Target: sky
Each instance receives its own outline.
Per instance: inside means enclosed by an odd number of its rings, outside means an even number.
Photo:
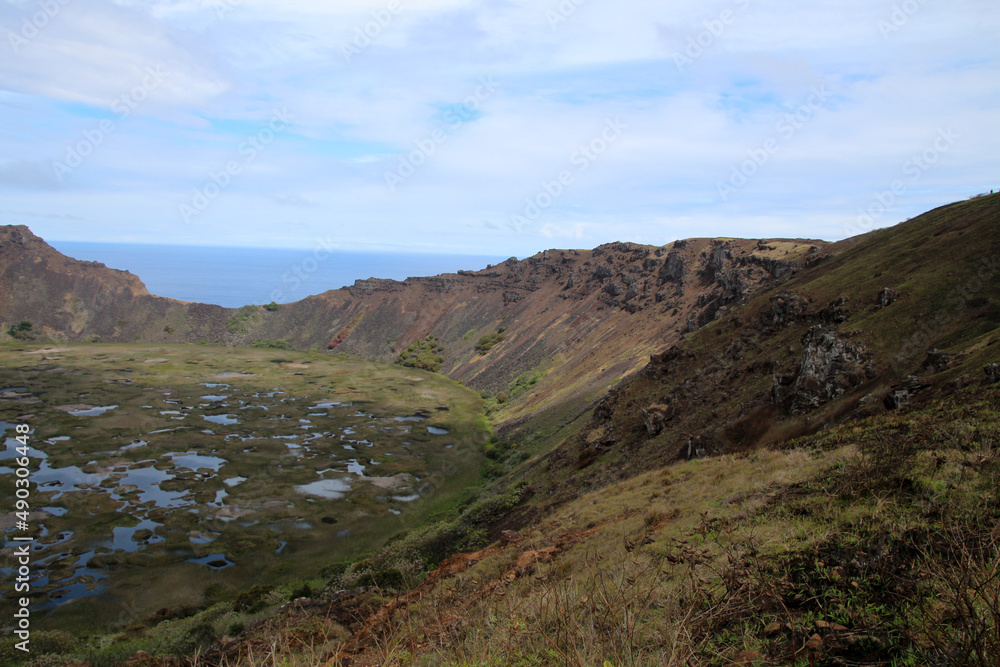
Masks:
[[[934,207],[1000,188],[1000,17],[995,0],[771,0],[480,0],[0,0],[0,224],[24,224],[47,240],[286,248],[340,247],[344,249],[527,256],[548,248],[587,248],[617,240],[662,245],[686,237],[811,238],[835,240],[897,223]]]

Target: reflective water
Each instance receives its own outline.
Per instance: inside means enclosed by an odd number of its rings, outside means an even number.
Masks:
[[[213,570],[221,570],[235,565],[235,562],[231,560],[223,553],[214,553],[198,558],[192,558],[187,561],[204,565]]]
[[[343,479],[323,479],[307,484],[294,487],[300,493],[320,497],[326,499],[338,499],[343,498],[345,494],[351,488],[349,480]]]
[[[230,414],[225,414],[221,415],[204,415],[202,419],[221,425],[231,425],[240,423],[240,420],[235,417],[237,416]]]
[[[112,406],[95,407],[84,409],[69,411],[69,414],[76,417],[85,417],[98,416],[118,407],[118,405],[110,405]]]

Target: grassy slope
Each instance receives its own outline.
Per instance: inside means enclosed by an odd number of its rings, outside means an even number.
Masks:
[[[358,665],[581,665],[712,664],[802,664],[920,664],[957,655],[976,644],[988,652],[979,664],[996,664],[996,637],[973,636],[968,627],[997,628],[996,584],[987,580],[997,555],[990,532],[997,523],[998,390],[981,386],[983,364],[996,361],[998,227],[1000,195],[939,208],[908,223],[837,244],[832,258],[801,271],[782,287],[810,301],[810,316],[776,328],[758,326],[774,294],[765,293],[690,337],[681,345],[689,354],[662,372],[637,374],[614,388],[597,417],[550,456],[531,460],[506,480],[526,479],[536,497],[516,510],[526,528],[514,542],[451,558],[409,594],[400,582],[346,600],[331,592],[346,581],[339,578],[317,602],[324,610],[293,611],[248,631],[208,664],[270,664],[264,658],[311,665],[349,649]],[[805,331],[818,322],[816,312],[841,295],[850,298],[851,318],[837,328],[873,351],[878,376],[807,416],[792,417],[766,407],[773,374],[795,367]],[[782,447],[676,463],[678,451],[692,434],[706,434],[729,446],[745,410],[759,417],[749,444]],[[885,412],[879,400],[895,381],[914,371],[931,385],[902,413]],[[656,437],[644,432],[640,407],[682,397],[680,417]],[[926,350],[934,346],[958,355],[954,367],[936,373],[920,370]],[[873,308],[881,287],[897,288],[902,298],[886,309]],[[597,443],[599,452],[590,466],[578,471],[579,453]],[[343,625],[367,618],[345,642]],[[981,584],[979,588],[957,585],[955,573]],[[925,338],[913,335],[930,317],[935,319]],[[964,390],[945,387],[962,376],[970,378]],[[929,606],[908,602],[925,598],[938,600]],[[742,355],[729,354],[736,342],[743,347]]]
[[[998,621],[995,528],[1000,517],[996,483],[1000,482],[998,388],[956,396],[921,410],[868,418],[790,443],[786,448],[685,462],[582,495],[524,531],[516,542],[446,561],[448,577],[436,577],[394,603],[393,613],[374,618],[367,629],[373,638],[356,664],[419,665],[602,665],[730,665],[741,658],[766,664],[811,664],[804,644],[818,634],[817,664],[926,665],[950,652],[982,647],[986,664],[1000,656],[996,634],[975,638],[962,628],[974,620],[995,633]],[[328,653],[315,651],[297,665]]]
[[[367,642],[344,644],[366,664],[532,665],[667,664],[730,664],[734,661],[808,665],[812,649],[819,664],[919,664],[974,647],[987,651],[979,665],[997,659],[996,635],[975,637],[962,629],[974,621],[996,632],[996,584],[990,578],[997,553],[990,536],[999,516],[997,495],[998,390],[981,386],[983,365],[1000,360],[997,336],[1000,196],[942,207],[902,225],[838,244],[833,257],[801,272],[780,288],[810,301],[809,316],[778,328],[756,326],[771,306],[768,292],[682,343],[690,354],[662,373],[640,373],[613,390],[606,402],[607,415],[596,419],[549,457],[532,460],[511,477],[529,480],[537,496],[519,511],[525,528],[521,541],[452,559],[416,591],[394,601],[369,622]],[[848,298],[852,316],[836,328],[873,351],[877,377],[809,415],[794,417],[766,408],[773,372],[795,368],[804,332],[818,322],[816,312],[841,295]],[[723,439],[740,418],[741,403],[766,415],[752,436],[757,443],[786,443],[791,436],[813,433],[776,448],[670,464],[691,434],[704,433]],[[898,379],[916,371],[930,385],[903,414],[884,411],[880,399]],[[644,430],[639,407],[679,397],[685,401],[678,423],[652,439]],[[939,372],[921,369],[927,350],[935,346],[955,355],[955,365]],[[590,436],[604,447],[592,466],[577,471],[577,457]],[[901,298],[886,309],[874,308],[881,287],[898,289]],[[327,643],[303,660],[335,654],[337,645]],[[955,575],[983,583],[971,591],[956,584]],[[967,387],[956,392],[947,384],[964,376]],[[727,352],[739,341],[745,351],[737,360]],[[934,317],[926,338],[913,334]],[[923,595],[937,603],[916,605]]]
[[[559,487],[557,497],[571,496],[582,482],[601,483],[675,460],[683,454],[692,436],[702,436],[719,452],[750,448],[811,432],[851,415],[864,414],[878,409],[891,386],[912,373],[936,387],[964,375],[977,381],[983,377],[982,366],[1000,357],[996,332],[1000,317],[1000,198],[996,195],[940,208],[898,226],[837,244],[832,258],[801,271],[789,281],[750,300],[744,307],[698,331],[680,344],[683,354],[663,368],[652,365],[612,390],[597,410],[600,414],[538,467],[533,479],[542,482],[555,471],[577,481],[575,485]],[[798,369],[803,337],[810,327],[823,323],[818,312],[839,297],[847,297],[850,316],[843,324],[824,324],[852,342],[862,344],[872,352],[876,376],[806,415],[787,415],[770,401],[773,376]],[[772,298],[779,293],[791,293],[808,302],[808,314],[781,326],[768,325]],[[658,404],[675,404],[678,414],[667,422],[662,432],[652,437],[644,429],[642,408]],[[921,368],[928,350],[936,347],[955,356],[955,366],[935,374]],[[898,290],[900,298],[886,309],[876,308],[876,297],[883,286]],[[577,467],[580,457],[596,458],[595,463],[582,474],[558,471]]]

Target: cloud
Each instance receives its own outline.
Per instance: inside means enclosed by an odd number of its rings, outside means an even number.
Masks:
[[[450,251],[529,254],[565,239],[579,245],[700,235],[840,237],[876,191],[898,178],[910,156],[926,148],[940,128],[952,127],[961,137],[895,204],[885,223],[991,187],[1000,137],[993,129],[1000,106],[1000,53],[994,44],[1000,21],[990,0],[923,3],[910,15],[893,17],[893,5],[859,0],[767,3],[630,0],[624,4],[538,0],[291,0],[280,7],[263,0],[73,0],[14,50],[9,43],[0,72],[0,104],[8,131],[0,136],[0,184],[13,208],[101,220],[100,227],[41,217],[37,222],[51,238],[123,238],[270,245],[277,216],[287,223],[286,244],[305,246],[334,229],[347,245],[410,248],[429,243]],[[104,123],[115,124],[59,188],[46,171]],[[510,218],[568,169],[574,178],[531,224],[512,232]],[[179,228],[178,208],[215,179],[226,181],[193,223]],[[18,36],[39,5],[0,2],[0,26]],[[625,118],[628,130],[592,160],[579,161],[580,150],[595,145],[607,120]],[[287,109],[294,121],[258,151],[247,146],[278,109]],[[834,94],[806,114],[801,111],[815,86],[827,86]],[[693,40],[701,49],[680,68],[676,58]],[[498,82],[495,92],[476,98],[484,77]],[[390,189],[386,175],[404,171],[407,177]],[[719,185],[744,180],[724,198]],[[166,72],[151,86],[150,71]],[[233,160],[240,169],[220,177]]]

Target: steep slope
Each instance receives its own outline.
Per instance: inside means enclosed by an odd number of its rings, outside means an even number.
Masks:
[[[619,378],[641,367],[645,356],[678,340],[684,334],[720,317],[762,287],[780,282],[824,255],[827,243],[808,241],[689,240],[675,242],[669,249],[618,242],[589,251],[549,250],[521,261],[513,259],[485,270],[398,281],[370,279],[286,305],[275,311],[259,306],[230,309],[152,297],[132,274],[65,258],[23,227],[0,228],[0,321],[4,327],[28,319],[50,339],[162,342],[199,342],[239,344],[284,340],[299,348],[317,348],[369,359],[394,360],[413,343],[434,335],[444,354],[442,372],[488,394],[509,398],[500,416],[508,431],[520,425],[518,436],[542,434],[547,440],[584,417],[591,403]],[[476,344],[491,334],[497,343],[488,350]]]
[[[1000,521],[1000,194],[944,206],[905,223],[834,244],[697,239],[660,249],[619,243],[589,251],[553,251],[472,274],[392,282],[366,281],[267,313],[247,311],[241,341],[292,336],[300,346],[323,339],[335,349],[392,358],[412,342],[435,334],[446,352],[443,370],[493,391],[507,388],[522,368],[546,370],[544,378],[507,402],[504,415],[528,425],[502,431],[517,439],[575,405],[579,431],[525,461],[511,454],[493,488],[356,562],[333,564],[311,584],[328,586],[324,592],[282,607],[265,623],[240,615],[239,640],[223,639],[198,660],[213,665],[256,665],[261,659],[293,665],[476,664],[803,664],[996,664],[1000,657],[996,527]],[[156,646],[157,634],[203,632],[205,646],[231,629],[234,610],[224,602],[174,626],[157,626],[143,646]],[[480,335],[504,327],[504,338],[482,356],[474,349]],[[631,370],[593,403],[610,373]]]
[[[529,371],[541,376],[530,392],[514,397],[504,409],[504,419],[515,423],[531,414],[535,428],[546,422],[556,426],[570,421],[620,377],[636,369],[644,356],[675,341],[684,333],[718,317],[760,287],[788,277],[827,244],[807,241],[758,241],[693,239],[662,248],[623,243],[610,244],[591,251],[561,250],[546,251],[522,261],[512,259],[482,271],[400,281],[360,280],[353,287],[328,292],[283,307],[276,317],[262,321],[252,335],[267,338],[289,337],[300,347],[322,344],[364,358],[394,359],[413,342],[434,334],[444,349],[443,372],[489,394],[511,393],[519,376]],[[502,330],[503,339],[483,355],[475,349],[482,336]]]
[[[805,267],[782,285],[755,294],[746,304],[651,358],[643,369],[599,400],[590,422],[532,473],[530,479],[567,479],[554,496],[572,497],[578,490],[682,459],[745,451],[813,432],[850,417],[875,415],[987,380],[985,369],[1000,358],[1000,196],[994,195],[942,207],[897,226],[834,244],[815,264]]]
[[[0,226],[0,325],[5,333],[11,325],[24,321],[32,322],[34,335],[54,340],[161,341],[175,342],[205,340],[220,340],[225,332],[225,309],[217,306],[182,302],[151,295],[137,277],[127,272],[108,268],[98,262],[83,262],[65,257],[23,226]],[[175,329],[183,333],[173,335]]]

